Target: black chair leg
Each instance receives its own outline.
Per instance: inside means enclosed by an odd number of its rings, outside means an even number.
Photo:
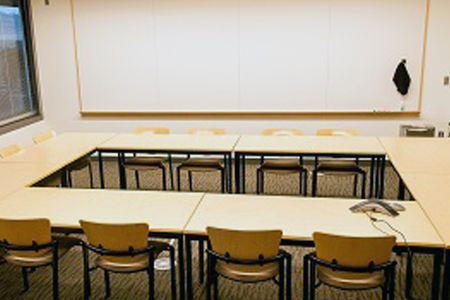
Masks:
[[[299,172],[299,195],[301,195],[303,190],[303,172],[301,169]]]
[[[309,285],[310,283],[309,292],[310,296],[309,298],[310,300],[314,300],[315,299],[316,279],[315,269],[316,267],[314,263],[312,262],[310,262],[310,272]]]
[[[264,194],[265,192],[265,174],[263,170],[261,170],[260,186],[260,190],[261,194]]]
[[[110,280],[110,276],[109,271],[105,270],[104,271],[104,276],[105,292],[105,298],[106,298],[110,297],[111,293]]]
[[[88,168],[90,183],[90,188],[94,188],[94,181],[92,167],[92,163],[90,162],[89,161]]]
[[[315,197],[317,193],[317,177],[318,175],[316,170],[313,171],[312,186],[312,196]]]
[[[192,172],[190,171],[188,171],[189,188],[189,189],[192,193],[193,189],[193,181]]]
[[[181,191],[181,171],[180,167],[178,167],[176,168],[177,178],[177,190],[180,191]]]
[[[383,284],[381,288],[382,290],[382,300],[387,300],[387,293],[388,295],[387,291],[387,287],[386,284]]]
[[[283,258],[279,263],[279,283],[278,281],[279,289],[279,300],[283,300],[284,298],[285,281],[284,260]]]
[[[29,290],[29,286],[28,271],[26,267],[22,267],[22,272],[23,284],[23,288],[22,293],[24,293],[28,291]]]
[[[305,255],[303,258],[303,300],[308,300],[309,298],[309,274],[310,276],[309,267],[309,261],[307,257]]]
[[[220,169],[221,185],[221,193],[225,193],[225,169],[223,168]]]
[[[207,255],[207,275],[206,292],[206,296],[207,300],[211,300],[211,288],[213,272],[214,272],[212,266],[212,260],[210,255]]]
[[[83,261],[84,281],[84,299],[86,300],[90,298],[91,290],[90,282],[89,265],[88,251],[86,247],[84,246],[82,247],[83,257]]]
[[[163,190],[167,190],[166,176],[166,172],[165,167],[163,167],[161,168],[162,174],[162,188]]]
[[[199,282],[202,283],[204,282],[204,245],[204,241],[203,240],[199,240],[198,243],[198,250],[199,268]]]
[[[135,174],[136,186],[137,189],[140,189],[140,182],[139,175],[139,171],[135,170]]]
[[[261,171],[258,167],[256,174],[256,194],[260,194],[260,175]]]
[[[292,296],[292,258],[290,254],[287,254],[286,263],[286,298],[287,300],[291,300]]]
[[[306,170],[304,170],[304,174],[303,193],[306,198],[307,194],[307,187],[308,187],[307,183],[308,175],[308,171]]]
[[[395,289],[396,273],[395,266],[393,266],[391,272],[391,277],[389,289],[389,296],[390,300],[395,300]]]
[[[72,180],[71,172],[69,169],[67,173],[68,184],[71,189],[73,187]]]
[[[357,195],[358,179],[358,174],[356,174],[355,176],[354,174],[354,179],[353,192],[353,196],[356,197]]]
[[[172,300],[176,300],[177,298],[177,292],[176,277],[175,258],[175,249],[171,246],[169,249],[170,254],[170,258],[171,270],[170,269],[171,277],[171,288]]]
[[[149,268],[147,269],[148,277],[149,299],[152,300],[156,297],[153,296],[155,296],[154,273],[154,260],[153,253],[152,250],[149,254]]]
[[[362,175],[361,188],[361,198],[364,199],[366,198],[366,174],[365,172],[360,175]]]
[[[55,247],[53,249],[53,260],[52,264],[53,290],[53,298],[54,300],[58,300],[59,298],[59,283],[58,264],[58,249],[59,248]]]
[[[169,169],[170,175],[169,173],[170,177],[170,184],[171,190],[174,190],[175,186],[174,185],[173,168],[172,158],[171,154],[168,154]]]
[[[218,293],[219,295],[218,286],[218,275],[216,274],[215,273],[213,277],[214,283],[213,282],[214,292],[214,300],[218,300]]]

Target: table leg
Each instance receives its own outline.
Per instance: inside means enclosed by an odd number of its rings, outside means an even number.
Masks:
[[[171,153],[168,153],[168,158],[169,168],[170,176],[171,190],[174,190],[175,186],[174,184],[173,167],[172,157]]]
[[[232,156],[230,152],[228,155],[228,175],[229,185],[228,192],[231,193],[232,193],[232,180],[233,182],[232,175]]]
[[[61,187],[67,187],[69,186],[68,181],[68,175],[69,177],[68,171],[66,167],[64,167],[61,172]]]
[[[401,177],[399,176],[398,175],[399,179],[398,195],[398,199],[400,200],[404,200],[405,198],[405,185]]]
[[[245,155],[242,155],[240,160],[241,162],[241,190],[244,195],[246,192],[246,180],[245,176],[246,160]]]
[[[118,154],[118,160],[119,178],[119,184],[121,189],[126,189],[127,185],[126,180],[126,174],[124,166],[124,153],[120,152]]]
[[[379,157],[376,157],[375,160],[375,183],[374,187],[375,191],[374,193],[375,193],[374,197],[377,198],[379,198],[379,176],[380,170],[379,172],[380,166]]]
[[[443,257],[443,253],[442,249],[437,249],[437,250],[434,254],[433,270],[432,289],[431,299],[439,299],[440,282],[441,274],[441,266]]]
[[[235,153],[235,158],[234,156],[235,162],[235,171],[234,169],[235,175],[235,193],[239,194],[240,192],[240,155],[237,153]]]
[[[105,188],[104,175],[103,162],[102,155],[102,151],[98,151],[98,160],[99,168],[100,184],[100,188],[103,189]]]
[[[369,199],[373,197],[373,191],[374,177],[375,165],[375,161],[374,157],[371,158],[370,173],[369,191]]]
[[[385,176],[386,158],[384,155],[381,159],[381,166],[380,183],[380,187],[379,198],[382,199],[383,199],[384,194]]]
[[[445,263],[444,274],[443,281],[443,285],[442,298],[444,300],[448,300],[450,299],[449,295],[450,279],[450,252],[447,248],[446,252]]]
[[[184,258],[184,235],[180,234],[177,239],[178,247],[178,266],[179,270],[180,290],[180,299],[184,300],[185,298],[185,279]],[[188,253],[188,256],[190,256],[190,253]]]

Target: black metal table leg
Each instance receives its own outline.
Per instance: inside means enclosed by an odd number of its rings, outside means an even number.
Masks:
[[[382,199],[383,199],[384,194],[385,176],[386,158],[384,155],[381,159],[381,164],[380,181],[380,187],[379,198]]]
[[[174,190],[175,186],[174,184],[173,167],[172,157],[171,153],[168,153],[168,158],[169,168],[170,176],[171,190]]]
[[[374,157],[371,157],[370,173],[369,190],[369,199],[373,197],[373,193],[374,177],[375,165],[375,161]]]
[[[180,290],[180,299],[185,299],[185,279],[184,258],[184,235],[180,234],[177,239],[178,247],[178,266],[179,270]]]
[[[185,241],[186,245],[185,244],[186,250],[186,283],[187,299],[191,300],[192,298],[193,300],[193,291],[192,270],[192,245],[191,243],[192,241],[189,235],[186,235]]]
[[[246,180],[245,176],[246,160],[245,155],[241,155],[241,160],[240,158],[241,164],[241,190],[244,195],[246,192]]]
[[[443,283],[442,300],[448,300],[450,299],[449,295],[450,281],[450,251],[448,248],[446,251],[445,261],[444,274],[443,279]]]
[[[229,183],[228,192],[231,193],[232,193],[233,189],[232,188],[232,180],[233,182],[232,175],[232,155],[230,152],[228,155],[228,179]]]
[[[375,198],[379,198],[379,185],[380,165],[380,161],[379,157],[376,157],[375,160],[375,177],[374,182],[375,180],[374,191],[374,196]]]
[[[121,189],[126,189],[127,185],[126,180],[126,175],[124,165],[124,154],[123,152],[119,152],[118,155],[118,160],[119,178],[119,184]]]
[[[406,270],[406,274],[405,293],[406,299],[410,299],[411,295],[411,291],[413,284],[413,255],[408,253],[407,256]]]
[[[234,171],[235,173],[235,193],[239,194],[240,192],[240,155],[237,153],[235,153],[234,160],[235,167]]]
[[[441,249],[436,249],[438,250],[434,253],[433,272],[432,287],[432,291],[431,298],[434,299],[438,300],[439,298],[440,285],[441,273],[441,267],[443,256],[443,250]]]
[[[61,172],[61,186],[63,187],[67,187],[69,186],[68,179],[68,175],[69,177],[68,171],[66,167],[64,167]]]
[[[401,177],[399,175],[399,180],[398,195],[398,199],[400,200],[404,200],[405,198],[405,185]]]
[[[98,160],[99,168],[100,184],[100,188],[103,189],[105,188],[104,174],[103,163],[102,155],[102,151],[98,151]]]

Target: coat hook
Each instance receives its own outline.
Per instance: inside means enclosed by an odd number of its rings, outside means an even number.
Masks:
[[[50,4],[49,1],[50,0],[45,0],[45,5],[49,6],[48,5]]]
[[[402,59],[401,63],[406,64],[407,62],[407,60],[406,59]]]

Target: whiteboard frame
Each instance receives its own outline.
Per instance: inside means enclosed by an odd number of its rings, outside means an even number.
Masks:
[[[70,0],[71,17],[73,34],[74,52],[77,77],[77,96],[79,104],[79,112],[82,117],[118,117],[125,118],[158,117],[181,118],[192,117],[192,118],[209,116],[217,118],[223,117],[227,118],[231,117],[246,118],[256,117],[275,118],[300,118],[322,119],[320,118],[333,119],[350,118],[350,119],[373,118],[403,118],[420,117],[423,101],[423,93],[425,66],[426,64],[427,40],[429,23],[430,7],[431,0],[426,0],[425,22],[424,26],[419,88],[419,96],[416,109],[411,111],[345,111],[334,111],[330,110],[320,111],[306,111],[308,110],[289,111],[267,110],[268,111],[254,110],[225,110],[221,111],[213,110],[193,110],[167,111],[163,110],[153,111],[118,111],[114,110],[108,111],[87,110],[83,108],[83,103],[81,95],[81,87],[80,68],[77,51],[78,47],[76,25],[73,0]]]

